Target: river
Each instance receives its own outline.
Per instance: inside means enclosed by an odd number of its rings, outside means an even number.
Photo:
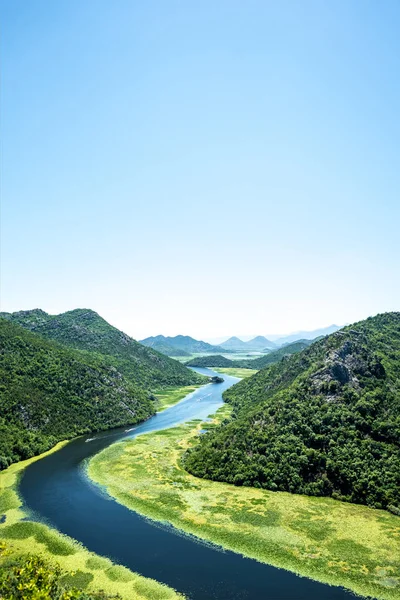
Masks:
[[[182,534],[174,528],[156,524],[119,504],[86,478],[84,464],[89,458],[114,442],[134,437],[139,434],[167,428],[196,418],[205,419],[222,405],[222,392],[239,380],[224,374],[224,383],[208,385],[199,389],[174,406],[129,430],[123,428],[75,439],[56,452],[30,465],[24,472],[20,482],[20,493],[32,519],[44,522],[82,543],[88,549],[100,555],[106,556],[138,573],[164,583],[187,595],[192,600],[349,600],[354,595],[341,588],[328,586],[255,561],[229,551],[223,551]],[[210,376],[218,374],[207,369],[195,369]]]

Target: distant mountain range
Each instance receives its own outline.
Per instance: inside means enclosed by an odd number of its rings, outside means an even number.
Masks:
[[[209,354],[246,353],[255,352],[267,354],[294,342],[301,342],[309,340],[313,340],[337,331],[340,327],[336,325],[332,325],[328,327],[311,331],[302,331],[278,338],[273,341],[264,336],[259,335],[247,341],[245,341],[236,336],[233,336],[217,345],[214,345],[204,341],[195,339],[189,336],[179,335],[172,337],[161,335],[153,336],[140,340],[140,343],[166,355],[172,357],[187,357],[193,354]]]
[[[281,346],[300,340],[304,339],[313,340],[322,336],[330,335],[342,328],[335,324],[330,325],[330,326],[323,328],[310,331],[300,331],[286,336],[282,336],[273,341],[278,345],[276,346]]]
[[[220,342],[218,345],[226,350],[227,349],[238,352],[258,351],[265,353],[296,341],[309,340],[313,340],[323,336],[325,336],[335,332],[342,328],[339,326],[334,324],[327,327],[309,331],[300,331],[283,336],[273,335],[267,337],[261,336],[257,336],[252,339],[245,341],[235,336],[231,337],[225,341]]]
[[[272,364],[279,362],[285,357],[298,353],[310,346],[314,342],[311,340],[306,340],[302,339],[274,350],[265,355],[254,358],[250,358],[239,360],[232,360],[220,355],[214,355],[200,356],[192,359],[186,363],[186,366],[199,367],[211,367],[234,368],[246,368],[258,370],[262,369]]]
[[[269,340],[263,336],[258,336],[246,342],[237,337],[233,336],[224,342],[219,345],[226,351],[227,350],[245,352],[253,351],[266,352],[270,351],[278,347],[277,345]]]
[[[148,347],[150,347],[169,356],[189,356],[190,354],[203,353],[220,353],[226,351],[221,346],[215,346],[203,341],[195,339],[189,336],[178,335],[174,337],[168,337],[161,335],[141,339],[140,343]]]

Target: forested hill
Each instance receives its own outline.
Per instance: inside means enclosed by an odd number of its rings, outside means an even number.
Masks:
[[[225,367],[232,368],[238,365],[241,366],[242,361],[234,361],[227,358],[221,355],[208,355],[206,356],[202,356],[196,357],[185,363],[187,366],[200,367],[205,367],[203,368],[212,367]]]
[[[385,313],[355,324],[316,342],[299,354],[295,354],[226,390],[225,400],[233,405],[233,418],[200,438],[198,445],[185,455],[185,467],[195,475],[221,481],[303,494],[328,496],[376,507],[400,507],[400,313]]]
[[[20,325],[48,339],[54,340],[69,347],[87,351],[101,355],[106,362],[116,368],[131,382],[149,390],[165,386],[180,386],[203,382],[203,378],[178,362],[150,348],[145,347],[108,323],[95,312],[88,309],[78,309],[57,315],[50,315],[39,309],[11,313],[0,313],[0,316]]]
[[[147,392],[132,384],[117,370],[92,354],[71,349],[47,340],[8,321],[0,318],[0,469],[4,469],[13,462],[33,456],[49,449],[58,441],[84,433],[139,422],[154,413],[154,407]]]
[[[286,345],[265,355],[250,361],[251,360],[246,361],[247,366],[254,369],[262,369],[281,360],[287,356],[293,354],[300,352],[312,344],[314,340],[300,340]]]

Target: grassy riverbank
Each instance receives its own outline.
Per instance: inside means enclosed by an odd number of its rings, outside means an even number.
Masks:
[[[123,600],[177,600],[183,597],[170,588],[150,579],[141,576],[121,566],[115,564],[110,560],[90,552],[75,541],[43,524],[25,520],[29,517],[22,508],[17,489],[17,483],[22,471],[31,463],[46,455],[59,449],[64,443],[60,443],[44,455],[14,464],[5,471],[0,472],[0,569],[19,559],[33,555],[42,557],[50,565],[57,563],[63,571],[61,580],[65,585],[84,590],[88,594],[101,590],[112,598],[118,593]],[[45,598],[51,596],[39,596]]]
[[[185,386],[176,388],[177,387],[165,388],[154,392],[154,396],[156,397],[155,406],[157,412],[161,412],[170,407],[174,405],[191,393],[192,393],[202,386],[200,385]]]
[[[257,373],[257,369],[240,368],[228,367],[226,368],[212,367],[212,369],[220,373],[232,376],[232,377],[236,377],[241,379],[249,377],[254,374]]]
[[[194,478],[181,467],[181,458],[185,449],[196,443],[199,431],[211,425],[194,421],[178,427],[141,436],[131,441],[114,444],[97,455],[90,461],[88,471],[91,478],[107,487],[108,492],[123,504],[155,520],[167,521],[185,531],[256,559],[332,585],[342,585],[361,595],[374,597],[384,600],[398,600],[400,596],[400,518],[386,512],[324,498],[316,498],[235,486]],[[218,413],[219,420],[228,413],[229,407],[225,405]]]

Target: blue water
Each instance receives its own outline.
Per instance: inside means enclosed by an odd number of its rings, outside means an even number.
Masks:
[[[135,427],[118,429],[75,439],[58,451],[30,465],[25,471],[20,483],[20,491],[25,504],[34,519],[44,521],[80,542],[90,550],[110,558],[145,576],[158,580],[184,593],[192,600],[343,600],[354,596],[343,588],[330,587],[293,574],[217,548],[184,535],[172,527],[155,524],[114,501],[86,478],[83,466],[90,457],[114,442],[134,437],[139,434],[167,428],[194,419],[205,419],[222,405],[222,392],[239,380],[224,374],[225,383],[208,385],[191,394],[181,402]],[[217,374],[207,369],[195,369],[210,376]]]

